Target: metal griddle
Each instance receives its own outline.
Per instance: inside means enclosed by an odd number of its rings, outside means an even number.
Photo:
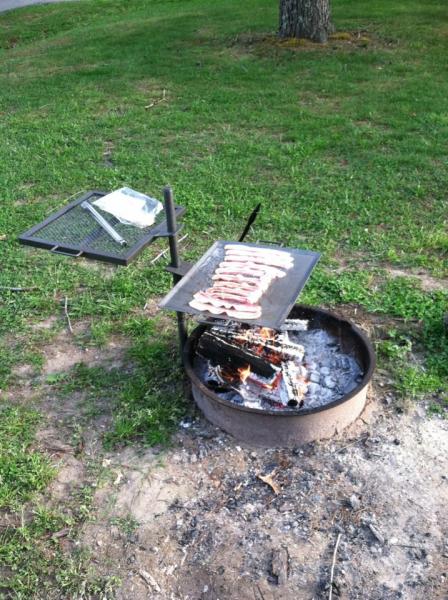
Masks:
[[[157,238],[172,235],[168,232],[165,211],[161,211],[157,216],[154,225],[142,229],[121,223],[113,216],[95,207],[104,218],[127,242],[126,246],[119,245],[80,205],[85,201],[92,202],[108,193],[94,190],[87,193],[51,215],[42,222],[34,226],[19,237],[19,241],[23,244],[50,250],[55,253],[68,255],[74,257],[83,257],[126,266],[147,246]],[[185,208],[172,204],[176,217],[180,216],[185,212]]]
[[[288,253],[294,258],[294,266],[288,270],[286,276],[280,279],[275,279],[264,293],[259,301],[262,311],[261,317],[257,319],[230,319],[245,323],[279,329],[288,315],[321,255],[311,251],[258,244],[239,244],[243,247],[270,248]],[[172,289],[160,303],[160,307],[182,313],[188,313],[209,318],[230,318],[225,315],[214,315],[208,312],[200,312],[189,305],[195,293],[211,287],[213,283],[212,276],[219,264],[224,258],[226,244],[236,244],[238,242],[218,240]]]

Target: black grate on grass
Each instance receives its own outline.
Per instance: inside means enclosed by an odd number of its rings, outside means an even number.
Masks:
[[[156,238],[166,235],[166,224],[164,210],[159,213],[154,224],[150,227],[142,229],[121,223],[113,216],[95,207],[98,212],[102,215],[127,242],[127,246],[121,246],[110,237],[81,205],[86,199],[90,202],[106,194],[105,192],[93,191],[84,195],[21,235],[18,239],[21,243],[47,249],[57,253],[65,253],[75,256],[83,256],[87,258],[126,265],[149,244]],[[176,206],[176,213],[179,217],[184,212],[184,208]]]

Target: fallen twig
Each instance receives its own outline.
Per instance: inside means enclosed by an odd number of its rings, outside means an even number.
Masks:
[[[277,585],[282,586],[286,583],[288,576],[288,571],[289,555],[287,549],[283,547],[279,549],[274,550],[272,556],[272,560],[271,571],[273,576],[277,577]]]
[[[261,589],[260,590],[260,586],[261,585],[257,584],[257,588],[259,593],[262,600],[265,600],[265,597]]]
[[[71,529],[68,527],[67,527],[60,530],[59,531],[48,535],[53,539],[58,539],[66,536],[70,533]]]
[[[68,300],[67,296],[65,296],[64,311],[67,321],[69,330],[72,335],[73,335],[73,329],[71,323],[70,317],[68,313]]]
[[[165,101],[166,101],[166,90],[164,89],[163,88],[162,97],[153,101],[149,104],[145,106],[145,109],[148,109],[153,107]]]
[[[155,258],[150,261],[150,264],[154,264],[156,262],[165,255],[169,252],[169,248],[166,248],[166,249],[159,253]],[[178,244],[179,244],[185,239],[188,237],[188,233],[178,240]]]
[[[83,191],[84,190],[79,190],[81,191],[78,191],[72,194],[72,195],[65,199],[65,203],[66,202],[69,200],[70,200],[76,196],[82,193]]]
[[[377,528],[376,526],[369,522],[368,527],[369,529],[373,535],[380,544],[384,544],[385,542],[385,538]]]
[[[161,588],[152,576],[151,574],[146,571],[142,569],[138,569],[138,573],[148,586],[152,588],[157,592],[161,593]]]
[[[339,533],[336,542],[333,554],[333,556],[330,574],[330,582],[329,595],[328,600],[332,600],[333,581],[334,579],[334,572],[336,561],[337,552],[341,537],[341,533]]]
[[[422,545],[400,544],[402,543],[390,543],[390,546],[393,547],[399,547],[406,548],[417,549],[421,550],[426,548]]]
[[[0,290],[15,292],[21,292],[32,291],[38,289],[36,286],[28,287],[14,287],[4,286],[0,286]]]
[[[354,445],[360,442],[365,442],[370,436],[370,434],[367,434],[360,437],[341,447],[334,452],[337,454]]]

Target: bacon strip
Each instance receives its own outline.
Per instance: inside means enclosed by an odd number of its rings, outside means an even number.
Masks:
[[[269,277],[266,277],[258,279],[252,277],[248,277],[240,274],[216,274],[212,276],[212,280],[217,281],[224,281],[231,282],[254,288],[262,287],[264,292],[267,288],[271,280]]]
[[[198,292],[194,295],[194,299],[202,303],[206,304],[210,304],[215,307],[232,308],[236,309],[242,312],[253,313],[258,311],[258,305],[251,304],[247,302],[240,298],[233,298],[222,296],[216,296],[203,292]]]
[[[211,313],[216,315],[228,313],[225,308],[219,308],[207,303],[201,302],[195,299],[194,299],[189,302],[190,306],[201,312],[207,311]]]
[[[251,291],[247,290],[235,291],[235,289],[227,287],[223,285],[216,285],[211,288],[207,289],[205,293],[216,296],[226,296],[237,299],[238,298],[249,303],[254,304],[259,300],[262,295],[263,291],[261,290],[257,290]]]
[[[262,313],[261,307],[257,303],[266,290],[274,279],[286,277],[286,271],[294,265],[293,257],[287,252],[268,248],[257,248],[236,244],[226,244],[224,260],[219,264],[212,276],[213,286],[207,289],[197,292],[190,303],[192,307],[202,312],[207,311],[215,315],[224,314],[237,319],[255,319],[260,317]]]
[[[255,273],[263,272],[271,275],[275,277],[281,278],[286,275],[285,271],[276,267],[265,265],[258,264],[251,262],[230,262],[224,261],[219,264],[219,268],[214,272],[218,273],[220,269],[224,269],[233,271],[242,272],[246,271],[249,269]]]
[[[237,262],[250,260],[251,262],[264,265],[278,267],[288,269],[292,267],[294,263],[292,258],[272,256],[272,257],[261,255],[254,253],[249,253],[233,251],[226,251],[225,258],[226,261]]]
[[[266,286],[261,283],[250,283],[246,281],[242,281],[238,282],[231,279],[232,275],[225,279],[215,279],[214,282],[213,287],[225,287],[231,289],[236,291],[234,292],[253,292],[258,291],[262,293],[266,290]]]
[[[215,315],[226,314],[229,316],[239,319],[255,319],[261,317],[261,307],[255,305],[253,311],[242,311],[239,306],[232,308],[217,307],[209,303],[202,302],[194,298],[189,304],[194,308],[201,312],[209,312]]]
[[[256,247],[237,244],[226,244],[224,247],[225,251],[236,251],[248,253],[254,253],[259,255],[263,255],[278,256],[282,258],[286,256],[291,258],[291,255],[285,250],[279,250],[271,248],[256,248]]]

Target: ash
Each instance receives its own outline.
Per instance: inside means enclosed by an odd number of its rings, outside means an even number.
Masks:
[[[315,408],[341,398],[353,390],[362,379],[364,373],[360,365],[353,356],[344,352],[338,339],[321,328],[290,334],[290,338],[304,346],[305,350],[304,361],[308,374],[309,384],[304,403],[302,408]]]
[[[270,379],[253,372],[237,380],[229,381],[223,369],[212,360],[200,356],[196,357],[195,368],[198,375],[206,385],[222,398],[238,405],[260,410],[298,412],[323,406],[341,398],[353,390],[362,379],[364,372],[354,356],[342,350],[341,344],[337,337],[322,329],[308,329],[301,322],[300,329],[284,328],[276,335],[290,348],[296,348],[295,356],[277,366],[273,365],[276,374]]]

